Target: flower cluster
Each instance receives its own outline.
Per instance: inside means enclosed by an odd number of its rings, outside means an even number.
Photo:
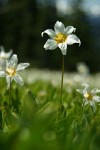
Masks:
[[[7,54],[4,50],[3,47],[2,47],[0,55],[0,58],[2,57],[2,59],[0,59],[0,67],[1,68],[0,73],[0,77],[6,77],[7,85],[8,90],[13,79],[16,83],[17,83],[21,85],[22,87],[23,83],[23,81],[22,77],[17,73],[23,70],[30,65],[28,64],[30,63],[19,63],[18,65],[18,59],[16,54],[13,54],[11,58],[12,51],[9,51]]]

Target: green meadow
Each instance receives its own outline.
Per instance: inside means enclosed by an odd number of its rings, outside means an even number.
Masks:
[[[6,89],[6,82],[5,78],[0,78],[0,150],[52,150],[96,150],[100,150],[100,104],[96,102],[96,110],[97,111],[93,112],[90,105],[82,106],[83,100],[83,96],[75,90],[82,88],[82,83],[86,83],[90,84],[91,89],[96,88],[100,89],[100,77],[99,79],[100,74],[92,74],[94,75],[88,74],[86,75],[78,73],[65,73],[64,78],[64,85],[62,99],[62,103],[61,110],[59,116],[59,108],[60,88],[61,72],[55,71],[31,69],[26,69],[21,75],[24,80],[24,86],[20,86],[14,82],[12,82],[11,97],[10,95],[12,105],[9,110],[8,104],[9,96],[9,90]],[[97,95],[100,96],[100,94]]]

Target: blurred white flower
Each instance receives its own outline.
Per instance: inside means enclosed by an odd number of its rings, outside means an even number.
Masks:
[[[46,33],[50,36],[50,40],[49,38],[44,45],[45,50],[53,50],[57,48],[58,47],[60,48],[63,55],[66,55],[67,49],[67,45],[71,45],[75,43],[79,43],[80,46],[81,42],[79,38],[74,34],[71,33],[74,32],[75,32],[76,28],[72,27],[74,26],[69,26],[65,28],[64,24],[61,22],[57,21],[54,26],[54,32],[52,29],[48,29],[41,33],[41,34],[43,38],[43,34]]]
[[[6,77],[7,85],[8,90],[10,86],[10,83],[13,81],[11,80],[16,80],[14,81],[22,86],[23,85],[23,81],[22,77],[17,73],[23,70],[30,65],[28,64],[30,63],[22,63],[18,64],[18,60],[17,55],[14,54],[14,56],[13,54],[10,60],[6,60],[6,62],[5,66],[2,67],[4,67],[3,70],[0,71],[0,77]]]
[[[89,74],[90,70],[89,72],[89,67],[84,63],[86,62],[79,62],[81,63],[77,63],[76,68],[77,66],[77,71],[82,74]]]
[[[82,94],[84,98],[83,97],[84,105],[90,104],[91,107],[92,105],[92,107],[95,112],[95,102],[100,102],[100,96],[96,95],[99,93],[100,93],[100,90],[98,89],[93,89],[91,90],[89,85],[85,83],[81,85],[84,86],[84,89],[77,89],[78,92]]]

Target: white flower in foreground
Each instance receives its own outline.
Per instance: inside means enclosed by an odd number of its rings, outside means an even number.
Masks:
[[[1,72],[0,70],[0,77],[6,77],[7,85],[8,90],[10,86],[10,83],[13,81],[11,80],[16,80],[14,81],[22,86],[23,85],[23,81],[22,77],[17,73],[23,70],[30,65],[28,64],[30,63],[22,63],[18,64],[18,60],[17,55],[13,54],[15,55],[12,55],[11,59],[8,61],[7,59],[6,62],[5,66]]]
[[[0,59],[5,59],[6,60],[10,58],[13,52],[11,49],[9,52],[5,52],[4,47],[2,46],[0,46]]]
[[[99,93],[100,93],[100,90],[98,89],[94,89],[90,90],[90,86],[88,84],[85,83],[81,85],[84,86],[84,89],[77,89],[77,91],[83,95],[84,99],[83,98],[84,102],[84,105],[90,104],[91,107],[92,105],[92,107],[95,111],[95,102],[100,102],[100,96],[96,95]]]
[[[74,32],[75,32],[76,28],[72,27],[74,26],[69,26],[65,28],[64,24],[61,22],[57,21],[54,26],[54,32],[52,29],[48,29],[43,32],[42,32],[41,36],[42,35],[43,38],[43,34],[46,33],[50,36],[50,40],[49,38],[44,45],[45,50],[53,50],[57,48],[58,47],[60,48],[63,55],[66,55],[67,49],[67,45],[71,45],[75,43],[79,43],[80,46],[81,42],[79,38],[74,34],[71,33]]]

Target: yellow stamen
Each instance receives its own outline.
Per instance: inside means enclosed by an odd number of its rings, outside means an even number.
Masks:
[[[54,40],[59,44],[60,43],[64,43],[66,40],[67,36],[65,34],[59,33],[54,37]]]
[[[12,68],[7,68],[6,73],[7,71],[8,76],[9,74],[11,78],[13,76],[16,74],[16,70]]]
[[[88,99],[88,100],[92,100],[93,97],[91,93],[88,93],[84,94],[84,97]]]

